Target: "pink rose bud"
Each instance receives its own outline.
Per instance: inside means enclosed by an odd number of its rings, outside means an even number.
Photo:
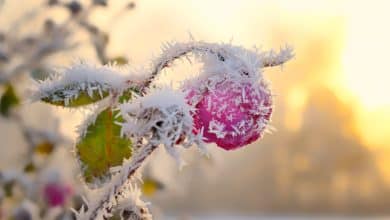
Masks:
[[[72,193],[71,187],[67,185],[63,185],[59,183],[55,182],[50,182],[52,183],[47,183],[44,187],[43,191],[44,197],[45,200],[50,207],[59,206],[64,205],[67,199]]]
[[[272,111],[272,96],[265,83],[261,83],[237,82],[225,80],[209,88],[202,92],[197,89],[192,88],[187,91],[187,98],[190,104],[194,106],[196,111],[193,116],[194,122],[194,133],[202,132],[206,143],[215,143],[220,147],[226,150],[231,150],[239,148],[249,144],[262,137],[264,131],[270,119]]]

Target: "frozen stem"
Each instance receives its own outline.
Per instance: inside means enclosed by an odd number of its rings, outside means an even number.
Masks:
[[[192,41],[194,42],[182,43],[173,43],[175,44],[168,43],[163,47],[163,51],[160,57],[153,63],[151,72],[149,78],[145,82],[144,87],[149,87],[152,82],[159,73],[163,69],[170,66],[170,64],[176,60],[186,56],[191,53],[200,54],[209,54],[217,56],[219,61],[224,62],[228,58],[233,58],[244,62],[241,57],[237,57],[233,52],[238,49],[228,44],[222,44],[208,43],[200,41]],[[260,60],[258,67],[270,67],[282,65],[289,60],[294,56],[292,52],[294,50],[290,47],[286,46],[285,48],[281,48],[278,54],[272,50],[256,54],[259,56]],[[252,52],[257,53],[257,50]]]
[[[204,63],[203,70],[207,75],[209,87],[228,77],[232,80],[247,80],[244,82],[254,82],[262,79],[262,68],[282,65],[293,57],[292,49],[288,47],[283,48],[277,53],[271,50],[264,52],[253,50],[247,50],[242,47],[225,44],[208,43],[199,41],[193,41],[185,43],[167,43],[162,49],[162,53],[157,59],[153,61],[151,69],[145,73],[148,77],[136,85],[141,92],[141,97],[119,106],[124,121],[121,125],[121,133],[129,138],[137,141],[137,145],[131,158],[123,161],[122,165],[113,175],[109,183],[100,189],[90,199],[87,212],[83,208],[76,214],[78,219],[107,219],[123,207],[123,201],[127,206],[126,211],[131,214],[131,219],[151,219],[151,215],[145,203],[140,200],[140,192],[133,184],[138,170],[157,147],[163,145],[166,149],[180,164],[181,160],[180,155],[177,151],[176,144],[185,147],[189,147],[196,143],[202,149],[203,142],[202,131],[198,134],[193,134],[193,118],[191,113],[194,109],[187,104],[186,94],[169,89],[149,89],[156,76],[165,68],[170,66],[175,60],[185,57],[190,54]],[[133,81],[127,79],[127,83]]]
[[[138,152],[132,157],[130,161],[124,161],[121,171],[113,178],[106,188],[106,191],[99,196],[98,198],[94,198],[94,202],[88,207],[88,211],[85,213],[81,213],[77,214],[79,219],[86,219],[90,220],[99,219],[105,219],[112,214],[118,204],[120,198],[123,197],[123,192],[122,188],[128,180],[132,180],[137,171],[142,165],[144,162],[159,145],[149,143],[144,146],[140,148]],[[135,207],[132,211],[132,216],[136,219],[146,220],[151,218],[149,211],[146,207]]]
[[[286,46],[285,48],[281,48],[278,54],[273,50],[267,52],[263,52],[262,54],[263,60],[263,67],[270,67],[282,65],[289,60],[294,56],[292,47]]]
[[[214,54],[222,61],[226,58],[215,48],[211,46],[207,43],[199,42],[191,42],[189,43],[177,43],[173,45],[167,44],[165,50],[159,59],[155,63],[149,78],[147,80],[144,85],[146,88],[150,86],[151,82],[153,82],[154,78],[158,75],[160,71],[167,67],[169,67],[171,63],[178,59],[183,57],[190,53],[198,51],[199,52]]]

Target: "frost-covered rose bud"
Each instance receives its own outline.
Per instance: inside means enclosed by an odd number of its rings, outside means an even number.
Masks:
[[[239,148],[251,143],[261,137],[270,119],[272,111],[272,96],[266,84],[262,82],[258,83],[229,80],[225,79],[213,85],[207,85],[207,80],[199,84],[206,89],[192,88],[187,90],[187,98],[190,104],[195,107],[195,112],[193,116],[195,133],[202,133],[205,141],[209,143],[214,142],[220,147],[226,150],[230,150]]]
[[[67,200],[71,195],[72,194],[72,190],[70,186],[69,185],[65,185],[57,182],[50,182],[46,184],[45,185],[43,189],[43,195],[45,200],[50,207],[59,206],[64,205]]]

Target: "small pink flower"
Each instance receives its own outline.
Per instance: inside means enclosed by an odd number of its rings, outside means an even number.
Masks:
[[[45,200],[50,207],[59,206],[64,205],[66,201],[70,196],[72,194],[72,190],[70,186],[68,185],[64,185],[60,183],[56,182],[50,182],[45,185],[43,189],[43,195]]]
[[[187,98],[190,104],[194,106],[196,111],[193,116],[194,122],[194,133],[198,133],[203,132],[203,136],[208,143],[214,142],[220,147],[226,150],[231,150],[239,148],[249,144],[261,137],[270,119],[272,111],[272,96],[265,83],[239,82],[225,80],[212,86],[206,86],[204,92],[194,88],[187,90]]]

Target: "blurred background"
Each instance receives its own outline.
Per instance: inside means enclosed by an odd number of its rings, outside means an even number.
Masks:
[[[272,91],[277,94],[272,122],[277,131],[247,147],[229,153],[210,145],[211,158],[205,158],[193,149],[183,153],[188,165],[180,172],[174,162],[163,150],[156,153],[146,168],[146,176],[158,181],[158,187],[147,190],[146,199],[152,201],[155,211],[163,216],[176,216],[180,219],[189,219],[193,216],[223,216],[233,219],[270,215],[287,216],[387,216],[390,212],[390,69],[388,62],[390,47],[389,2],[385,0],[360,1],[344,0],[271,0],[221,0],[207,1],[167,0],[163,1],[139,0],[132,2],[123,0],[95,1],[108,3],[86,8],[92,1],[80,1],[83,10],[88,10],[88,16],[80,16],[72,1],[0,0],[0,75],[4,80],[0,87],[0,94],[5,94],[10,84],[20,100],[16,110],[17,120],[23,120],[24,126],[4,114],[0,117],[0,170],[25,170],[24,159],[28,153],[23,126],[55,132],[64,147],[57,149],[49,166],[56,167],[70,184],[77,182],[77,164],[69,153],[77,136],[75,129],[86,114],[81,111],[71,111],[38,103],[26,102],[31,77],[38,79],[44,78],[51,68],[71,65],[75,60],[82,59],[98,64],[113,60],[135,66],[146,65],[154,55],[158,55],[161,44],[168,41],[189,41],[189,31],[195,39],[211,42],[230,42],[247,47],[257,46],[265,50],[276,49],[287,44],[294,47],[296,57],[281,68],[265,69],[265,77],[272,82]],[[177,83],[196,74],[197,67],[179,63],[174,68],[167,70],[159,80],[163,83]],[[37,42],[48,38],[60,46],[35,62]],[[27,60],[26,56],[34,61],[18,71],[12,71]],[[13,208],[7,201],[2,203],[4,213]],[[72,18],[78,16],[79,25],[68,24]],[[58,39],[55,31],[68,33]],[[65,24],[67,28],[53,28]]]

